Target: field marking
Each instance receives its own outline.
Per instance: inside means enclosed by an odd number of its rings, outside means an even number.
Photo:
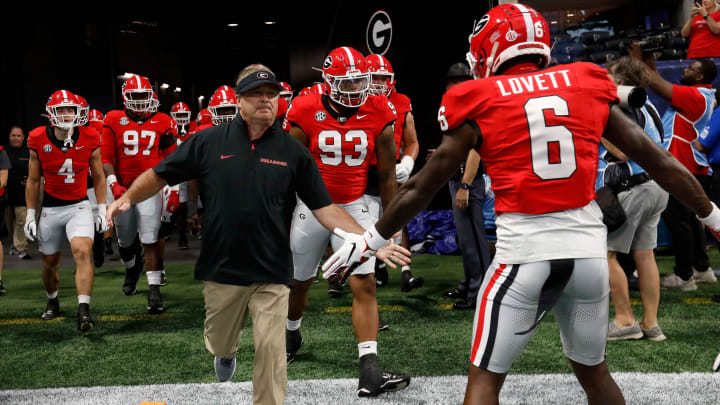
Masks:
[[[698,298],[688,297],[684,297],[686,298],[681,298],[682,301],[688,304],[694,305],[695,304],[711,304],[714,302],[710,299],[712,298],[702,297]]]
[[[101,322],[119,322],[130,321],[147,320],[168,319],[174,315],[165,313],[156,315],[148,314],[124,315],[104,315],[97,318],[96,319]],[[0,326],[11,325],[25,325],[46,324],[50,324],[62,322],[69,318],[66,317],[58,317],[48,322],[39,318],[26,318],[4,319],[0,319]]]

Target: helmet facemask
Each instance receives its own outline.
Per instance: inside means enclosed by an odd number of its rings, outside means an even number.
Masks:
[[[354,108],[359,107],[364,104],[368,97],[370,86],[370,77],[369,73],[363,73],[359,71],[349,71],[347,75],[343,76],[336,76],[325,74],[324,78],[330,89],[329,96],[335,102],[346,107]]]

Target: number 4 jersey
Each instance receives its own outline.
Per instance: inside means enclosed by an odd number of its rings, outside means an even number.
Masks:
[[[330,103],[329,99],[326,95],[308,94],[294,99],[288,112],[284,129],[289,130],[289,125],[298,126],[307,135],[309,142],[308,146],[318,166],[325,184],[334,203],[349,203],[363,196],[366,188],[369,162],[374,153],[375,140],[388,125],[392,125],[397,118],[394,107],[385,96],[372,96],[350,116],[340,116]]]
[[[177,125],[171,117],[163,113],[156,113],[146,118],[142,121],[134,121],[123,110],[112,110],[105,116],[104,127],[102,135],[102,162],[114,165],[115,173],[119,183],[128,188],[134,180],[146,170],[155,166],[168,154],[174,149],[177,132]]]
[[[444,97],[438,116],[442,130],[454,129],[469,120],[479,130],[480,138],[477,146],[492,182],[497,213],[511,212],[537,214],[583,207],[595,198],[594,184],[598,159],[598,146],[608,118],[610,104],[617,100],[616,87],[608,78],[606,70],[590,63],[574,63],[516,75],[504,75],[466,82],[455,86]]]
[[[504,75],[466,82],[454,86],[444,97],[438,116],[441,128],[445,131],[457,128],[467,121],[479,131],[478,149],[492,182],[498,216],[496,222],[498,239],[495,259],[498,263],[515,264],[566,258],[602,258],[606,256],[606,229],[602,222],[602,214],[596,203],[594,187],[598,160],[598,146],[609,116],[609,106],[616,101],[616,87],[609,79],[605,69],[589,63],[574,63],[516,75]]]
[[[100,146],[100,136],[95,129],[88,127],[75,127],[73,138],[74,142],[72,147],[64,147],[62,140],[58,140],[54,134],[54,127],[42,126],[31,131],[28,138],[28,148],[36,152],[45,181],[44,189],[46,194],[53,197],[57,200],[70,201],[79,201],[87,198],[87,181],[92,152]],[[45,201],[49,200],[46,195]]]

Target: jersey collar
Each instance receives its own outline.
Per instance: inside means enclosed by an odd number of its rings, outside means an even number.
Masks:
[[[322,103],[327,112],[336,120],[341,124],[344,124],[350,118],[358,111],[360,107],[356,108],[347,108],[346,113],[340,113],[333,104],[330,99],[327,95],[323,94],[321,98]]]

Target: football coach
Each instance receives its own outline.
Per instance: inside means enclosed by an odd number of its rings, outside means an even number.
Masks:
[[[311,210],[321,224],[331,230],[338,229],[361,234],[364,230],[344,210],[333,204],[310,151],[281,129],[281,123],[275,120],[281,87],[272,71],[263,65],[249,65],[238,75],[236,91],[240,112],[233,121],[201,131],[182,144],[159,164],[141,175],[124,195],[110,206],[107,213],[109,221],[135,204],[155,194],[166,184],[174,185],[187,180],[197,179],[204,208],[201,251],[195,269],[195,278],[202,281],[206,312],[204,338],[206,347],[214,356],[215,373],[220,381],[229,381],[235,370],[237,352],[243,327],[248,314],[252,317],[255,352],[253,370],[254,404],[283,404],[287,389],[285,327],[293,269],[289,238],[292,214],[296,204],[296,194]],[[399,265],[409,261],[410,252],[392,244],[375,256],[387,262],[391,259]]]

